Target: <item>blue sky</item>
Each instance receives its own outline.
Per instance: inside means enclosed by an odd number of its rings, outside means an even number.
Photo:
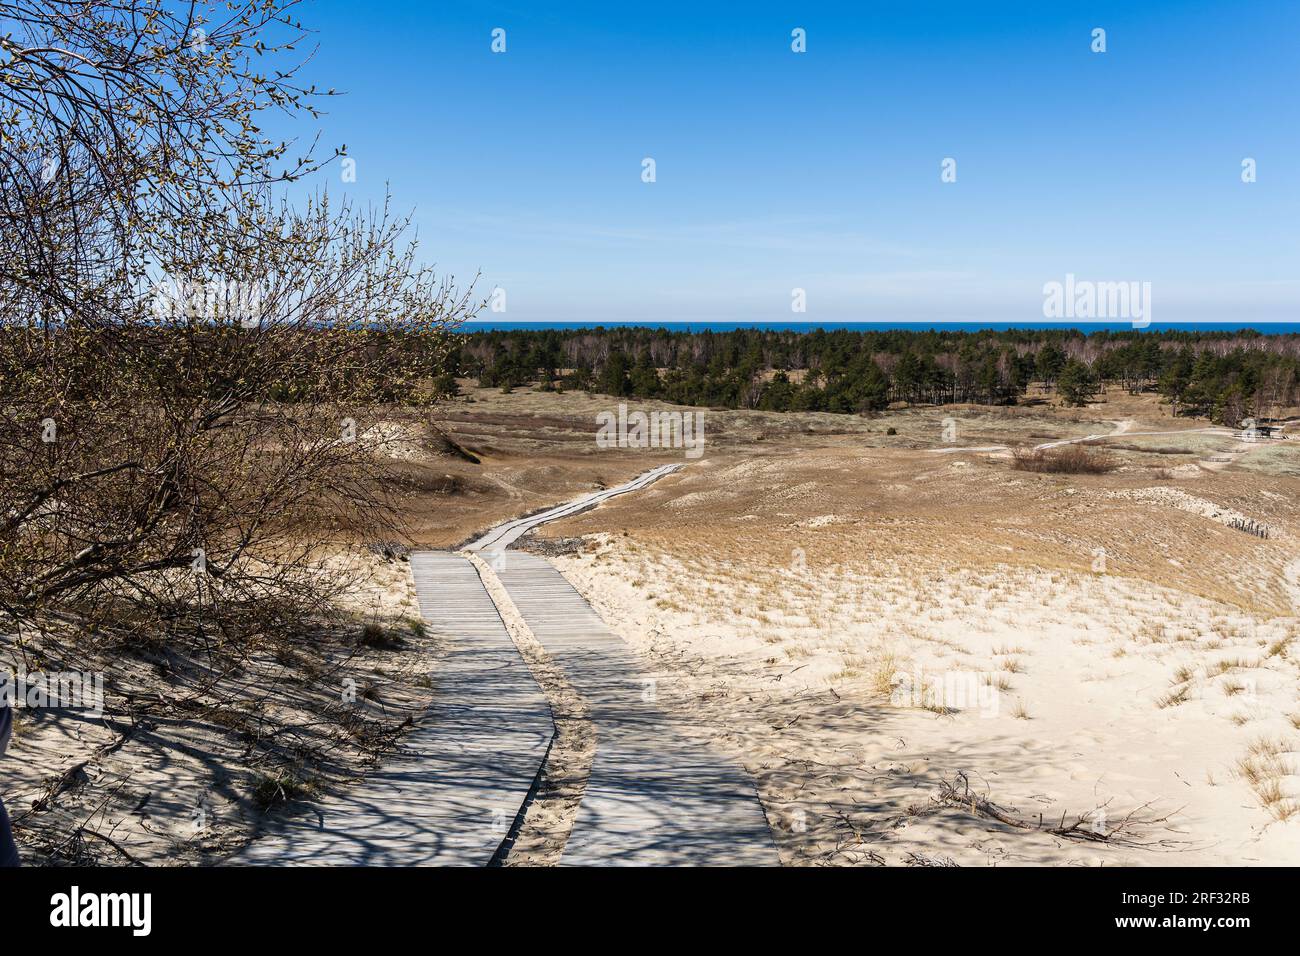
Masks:
[[[341,92],[320,124],[322,145],[347,144],[358,181],[344,184],[335,165],[314,183],[367,202],[391,191],[396,209],[413,210],[424,257],[462,280],[482,271],[481,290],[502,286],[512,321],[1042,321],[1042,285],[1071,273],[1081,279],[1150,281],[1155,321],[1300,321],[1300,6],[1293,2],[955,3],[562,4],[541,12],[525,4],[313,1],[300,8],[320,47],[306,75]],[[807,314],[791,313],[793,288],[807,290]],[[1106,29],[1107,53],[1090,51],[1092,28]],[[491,53],[491,30],[506,29],[507,53]],[[1241,183],[1244,157],[1257,160],[1258,182]],[[793,28],[807,30],[807,53],[791,52]],[[956,159],[957,182],[940,182],[940,163]],[[644,157],[655,159],[657,182],[641,182]]]

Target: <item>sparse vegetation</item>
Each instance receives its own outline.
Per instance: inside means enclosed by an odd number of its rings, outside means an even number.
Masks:
[[[374,649],[383,650],[400,650],[405,646],[405,642],[399,632],[395,629],[387,627],[376,621],[368,622],[362,627],[359,642],[363,646]]]
[[[314,786],[308,781],[303,781],[290,773],[273,776],[269,775],[259,775],[254,781],[251,796],[256,807],[264,812],[290,802],[310,798],[314,792]]]
[[[1247,756],[1237,763],[1237,772],[1251,787],[1262,806],[1279,822],[1285,822],[1300,812],[1300,801],[1289,797],[1283,786],[1283,781],[1295,775],[1295,768],[1288,756],[1290,749],[1286,742],[1271,738],[1258,738],[1249,744]]]
[[[1157,699],[1156,706],[1161,709],[1165,709],[1177,706],[1186,702],[1190,698],[1191,688],[1185,684],[1177,687],[1171,691]]]
[[[1012,465],[1015,470],[1057,474],[1084,474],[1095,475],[1106,474],[1116,469],[1117,463],[1106,454],[1090,450],[1082,444],[1073,444],[1051,449],[1016,450],[1013,454]]]

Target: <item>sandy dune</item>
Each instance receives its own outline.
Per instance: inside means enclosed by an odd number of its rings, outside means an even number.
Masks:
[[[936,460],[911,451],[843,447],[767,448],[758,456],[728,447],[638,495],[548,527],[540,535],[583,540],[556,563],[656,675],[664,702],[706,739],[740,758],[756,779],[786,863],[1173,865],[1300,862],[1300,782],[1295,761],[1300,723],[1295,478],[1248,468],[1249,458],[1198,472],[1186,491],[1153,456],[1192,465],[1204,450],[1119,450],[1120,470],[1105,476],[1044,475],[1013,471],[1007,461],[972,453]],[[1185,437],[1138,422],[1121,434],[1155,431],[1167,447]],[[1231,527],[1237,517],[1268,528],[1266,540]],[[1233,440],[1199,433],[1183,440]]]
[[[406,544],[449,549],[500,523],[627,480],[660,463],[687,467],[643,490],[547,526],[520,544],[544,550],[636,654],[638,667],[656,682],[659,705],[690,733],[741,762],[755,780],[783,862],[794,864],[1203,864],[1300,862],[1300,644],[1300,440],[1247,445],[1200,422],[1173,419],[1150,396],[1115,395],[1085,411],[1047,407],[895,409],[876,417],[709,410],[705,457],[688,462],[671,450],[598,449],[595,416],[612,406],[603,396],[470,390],[469,400],[436,412],[437,434],[408,423],[391,435],[410,504]],[[5,796],[19,810],[67,777],[49,809],[21,820],[28,852],[88,862],[120,862],[122,854],[88,832],[109,834],[132,857],[151,863],[203,862],[243,844],[261,817],[248,798],[258,770],[241,764],[245,716],[227,726],[205,708],[181,725],[152,728],[105,754],[123,727],[25,717],[9,757],[28,769]],[[256,661],[252,680],[291,678],[291,693],[249,703],[251,716],[309,728],[346,673],[379,696],[364,705],[370,720],[392,726],[427,707],[435,642],[411,639],[403,650],[363,651],[335,638],[320,646],[344,671],[309,658]],[[546,689],[574,743],[544,779],[548,800],[519,841],[517,864],[555,863],[577,808],[575,784],[592,757],[581,700],[549,678]],[[348,606],[359,616],[397,622],[416,607],[404,562],[376,557],[358,545],[336,559],[359,570]],[[1099,437],[1118,467],[1104,476],[1016,471],[1009,450]],[[346,741],[319,785],[337,787],[364,770],[366,758]],[[1233,526],[1243,520],[1267,531],[1263,538]]]

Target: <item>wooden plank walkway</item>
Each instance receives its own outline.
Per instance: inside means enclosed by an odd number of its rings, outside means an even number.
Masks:
[[[410,555],[420,610],[431,631],[448,639],[449,649],[433,669],[435,704],[408,738],[399,756],[347,792],[323,800],[311,813],[278,822],[273,831],[229,862],[240,864],[289,865],[488,865],[502,846],[539,773],[555,730],[549,706],[511,639],[475,568],[467,559],[444,552],[423,552]]]
[[[549,561],[535,555],[514,551],[497,575],[528,625],[588,705],[596,733],[596,754],[581,805],[560,862],[570,865],[779,865],[779,859],[753,783],[742,768],[705,745],[682,736],[653,702],[653,694],[627,644],[609,630],[597,614]]]
[[[589,494],[548,510],[508,522],[494,528],[472,543],[465,545],[463,550],[473,552],[502,552],[519,538],[533,528],[550,521],[580,513],[616,496],[641,489],[663,477],[680,469],[681,464],[670,464],[657,467],[622,485]]]

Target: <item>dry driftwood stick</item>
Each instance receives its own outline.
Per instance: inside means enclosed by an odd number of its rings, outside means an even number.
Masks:
[[[937,802],[969,809],[973,815],[986,817],[1017,829],[1038,830],[1067,839],[1135,847],[1170,846],[1170,840],[1140,840],[1137,832],[1153,826],[1167,826],[1170,818],[1176,811],[1160,816],[1143,816],[1152,804],[1147,803],[1129,812],[1108,829],[1102,827],[1088,814],[1079,815],[1073,823],[1067,824],[1064,811],[1058,826],[1044,826],[1041,816],[1037,823],[1027,821],[972,790],[967,775],[959,771],[951,782],[942,783]]]

